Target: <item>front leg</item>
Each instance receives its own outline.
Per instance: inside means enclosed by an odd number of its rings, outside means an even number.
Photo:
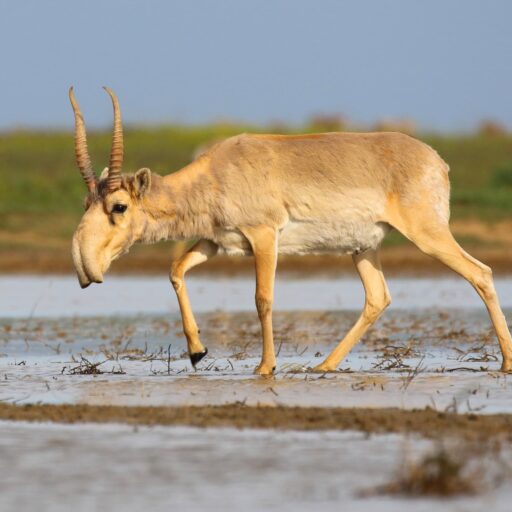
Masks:
[[[244,228],[242,231],[249,241],[251,245],[255,259],[256,281],[256,295],[255,297],[258,314],[261,324],[263,341],[263,347],[262,360],[254,372],[260,375],[271,375],[275,369],[276,365],[276,361],[273,338],[272,319],[272,309],[274,289],[274,283],[277,260],[277,234],[276,230],[268,226],[260,226],[258,227]]]
[[[170,274],[170,279],[176,293],[181,313],[184,333],[186,337],[189,356],[193,367],[207,354],[207,350],[202,344],[199,337],[199,330],[192,312],[188,295],[186,289],[184,278],[185,273],[193,267],[203,263],[216,254],[218,249],[217,245],[207,240],[201,240],[190,249],[190,250],[177,260],[172,263]]]

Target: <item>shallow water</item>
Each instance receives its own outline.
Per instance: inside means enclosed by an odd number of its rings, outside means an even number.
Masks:
[[[93,285],[81,291],[75,276],[0,276],[0,318],[54,317],[120,315],[174,312],[179,311],[175,295],[166,277],[125,277],[107,276],[105,284]],[[359,310],[365,301],[361,283],[357,277],[346,277],[342,279],[301,279],[277,278],[274,309],[278,311],[309,310]],[[470,285],[461,278],[456,276],[437,278],[389,278],[388,284],[393,300],[390,309],[411,309],[435,307],[464,308],[483,308],[481,301]],[[194,312],[220,311],[254,311],[254,278],[225,278],[211,279],[203,277],[196,277],[192,274],[186,281]],[[495,283],[503,307],[512,308],[512,277],[498,277]]]
[[[203,341],[209,349],[209,353],[194,372],[189,361],[179,315],[141,315],[133,317],[110,317],[6,319],[0,321],[0,400],[18,403],[76,403],[134,405],[220,404],[238,402],[273,405],[391,407],[415,408],[429,406],[441,410],[474,411],[482,413],[512,412],[512,393],[509,376],[499,373],[500,355],[485,310],[390,310],[364,338],[341,364],[339,372],[319,376],[307,370],[322,361],[357,318],[357,313],[338,311],[282,311],[274,314],[274,325],[278,362],[276,376],[266,379],[252,375],[261,353],[260,328],[255,312],[227,312],[201,313],[197,315]],[[99,364],[95,375],[80,374],[89,364]]]
[[[300,511],[313,510],[390,511],[406,506],[410,512],[445,511],[479,511],[487,509],[499,512],[509,511],[512,488],[507,484],[487,493],[448,500],[430,499],[406,499],[398,497],[359,497],[360,492],[389,482],[403,460],[414,460],[433,447],[430,442],[413,437],[394,435],[365,435],[349,432],[281,432],[222,429],[204,429],[165,427],[132,427],[117,425],[68,425],[0,423],[0,451],[4,470],[0,482],[0,509],[5,510],[34,510],[35,502],[39,511],[123,510],[127,512],[145,510],[289,510]],[[505,459],[511,456],[506,450],[500,455]]]
[[[84,403],[131,405],[218,404],[234,402],[294,405],[396,407],[412,408],[429,406],[443,410],[490,412],[512,412],[509,377],[498,373],[501,358],[486,312],[475,292],[462,279],[391,279],[389,284],[395,302],[341,365],[338,373],[323,375],[310,374],[307,369],[321,362],[356,320],[363,297],[360,283],[356,279],[330,280],[280,280],[277,285],[274,325],[278,360],[276,377],[265,380],[252,375],[261,353],[260,329],[253,303],[253,281],[249,279],[189,279],[190,296],[209,354],[194,372],[185,351],[186,347],[175,298],[165,278],[113,278],[105,284],[81,291],[73,277],[1,277],[0,284],[0,380],[0,399],[13,402]],[[496,283],[504,305],[512,305],[512,279],[499,278]],[[101,363],[97,375],[79,375],[84,359],[93,364]]]

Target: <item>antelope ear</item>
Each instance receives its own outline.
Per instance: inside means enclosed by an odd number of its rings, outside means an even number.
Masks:
[[[137,171],[134,176],[133,185],[134,192],[136,196],[140,198],[144,196],[149,190],[151,186],[151,173],[150,169],[146,168],[142,168]]]
[[[109,168],[107,167],[105,167],[100,176],[100,181],[106,179],[108,175],[108,172]]]

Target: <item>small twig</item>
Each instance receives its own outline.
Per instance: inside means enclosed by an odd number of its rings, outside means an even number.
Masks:
[[[452,368],[444,370],[447,372],[461,371],[478,372],[483,371],[487,371],[487,368],[480,367],[479,369],[468,367],[455,367],[457,368]]]
[[[406,391],[413,379],[420,373],[425,370],[423,369],[422,364],[425,358],[425,356],[423,356],[420,360],[417,365],[413,370],[409,372],[404,381],[403,387],[403,391]]]

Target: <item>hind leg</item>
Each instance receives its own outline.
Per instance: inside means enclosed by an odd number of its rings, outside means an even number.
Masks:
[[[344,338],[322,363],[314,368],[313,371],[318,372],[323,372],[334,371],[341,361],[361,338],[368,329],[380,316],[386,307],[390,304],[391,300],[390,296],[382,271],[380,263],[379,255],[377,250],[369,250],[361,254],[352,256],[365,290],[365,305],[360,317]]]
[[[421,216],[418,211],[413,215],[409,215],[405,218],[400,219],[392,224],[398,229],[425,253],[437,259],[469,281],[482,299],[486,306],[499,341],[503,359],[501,370],[507,372],[512,370],[512,339],[494,287],[491,269],[471,256],[460,247],[451,233],[447,224],[434,222],[435,217]],[[419,219],[430,219],[426,222],[411,222],[412,218]]]

